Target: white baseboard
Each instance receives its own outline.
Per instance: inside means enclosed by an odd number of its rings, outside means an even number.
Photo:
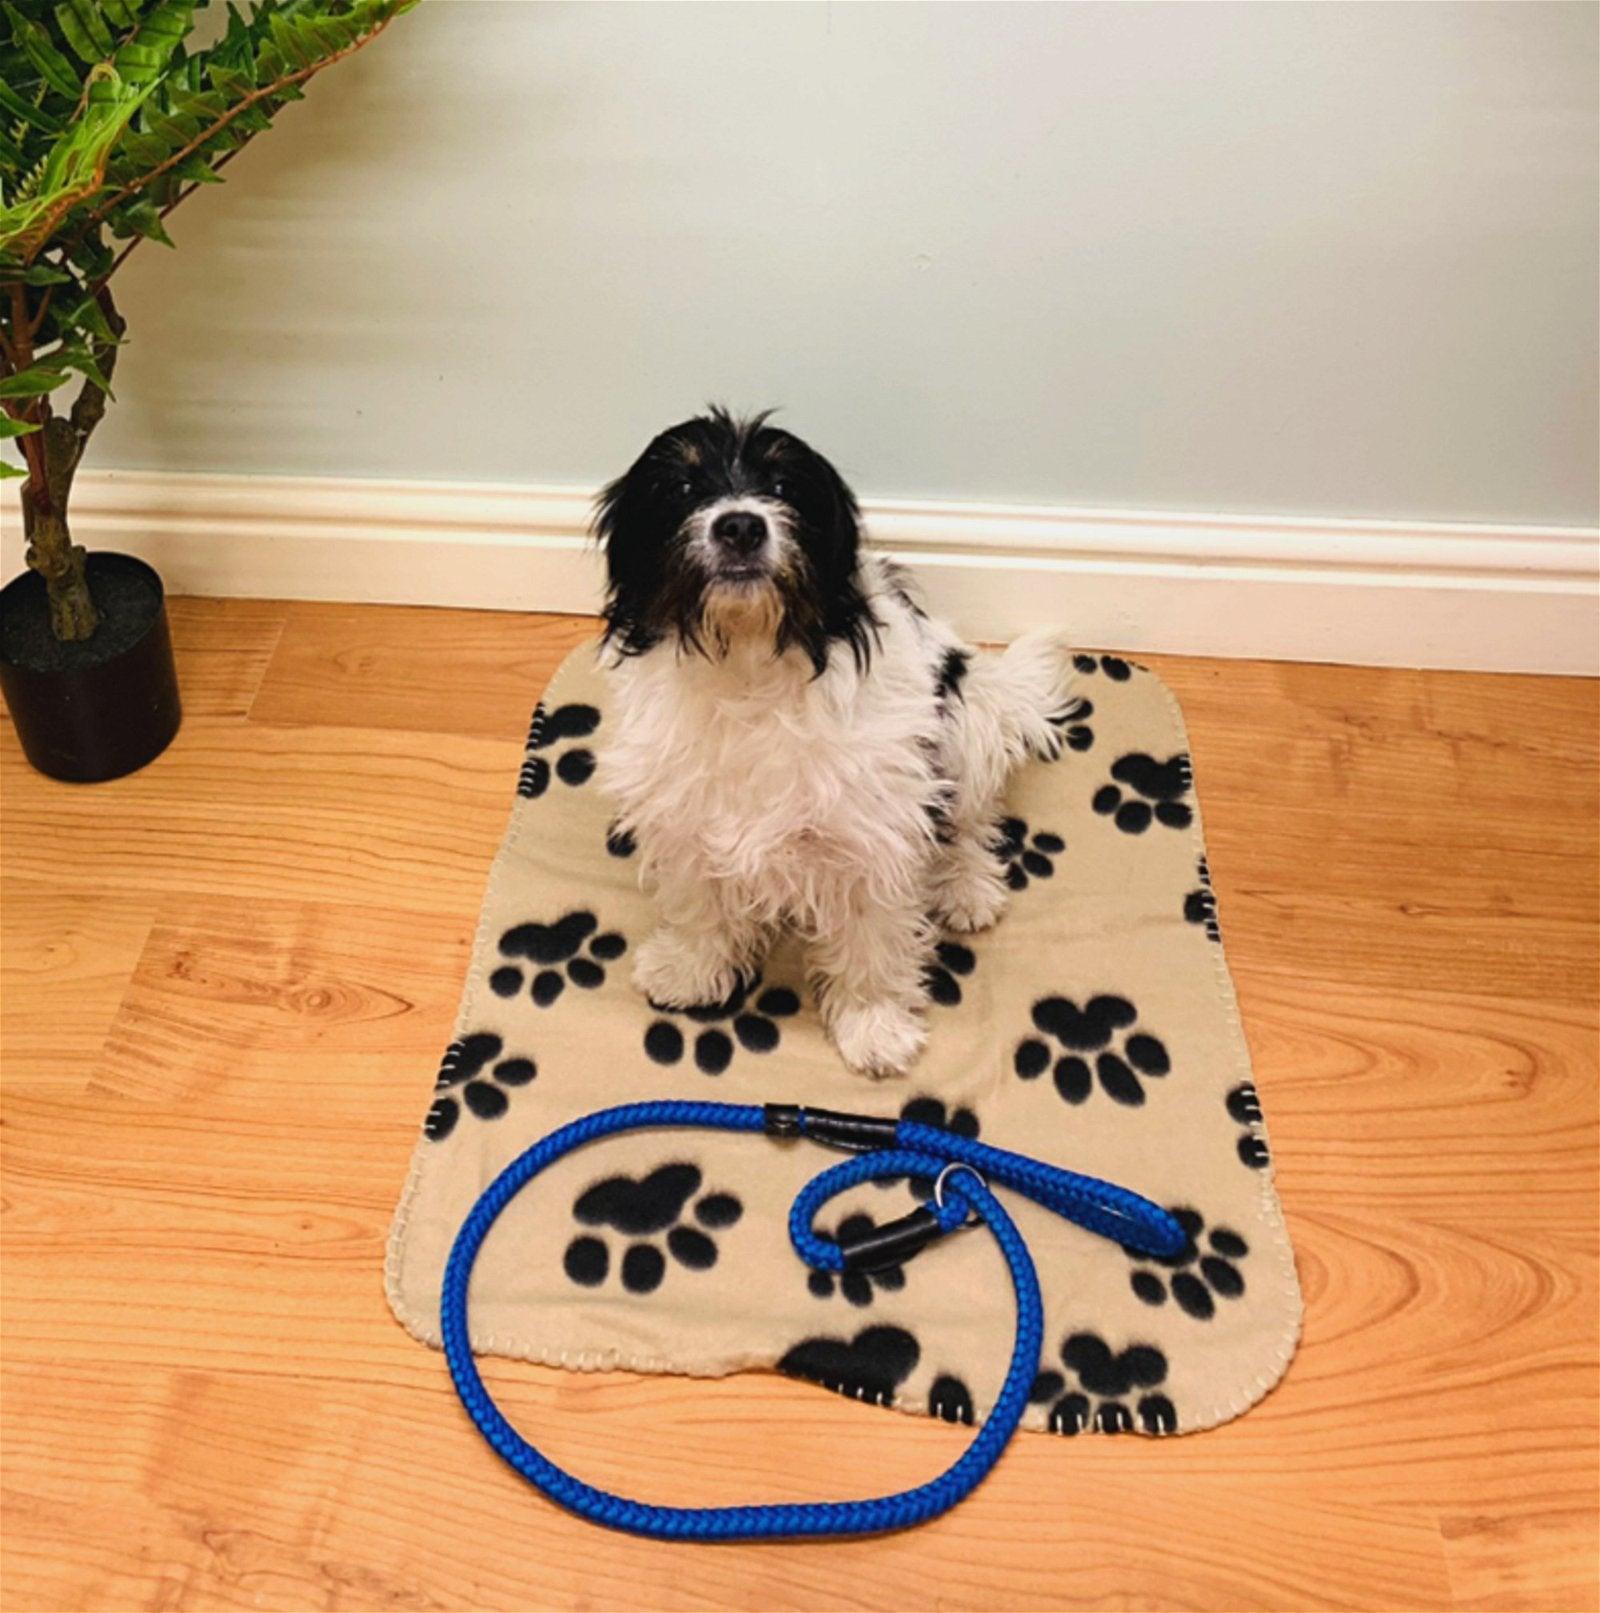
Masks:
[[[1600,672],[1600,535],[1591,529],[1121,512],[999,505],[868,501],[865,516],[874,543],[914,568],[933,608],[973,636],[1003,640],[1031,626],[1059,624],[1085,645],[1131,651],[1590,675]],[[592,492],[574,488],[103,471],[83,473],[74,494],[74,535],[87,545],[137,552],[159,567],[171,592],[589,612],[599,601],[599,565],[584,536]],[[14,517],[5,523],[5,574],[21,566],[21,543]]]

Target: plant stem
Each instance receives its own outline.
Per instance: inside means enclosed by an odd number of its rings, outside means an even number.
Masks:
[[[40,424],[40,430],[17,439],[30,472],[20,488],[27,564],[45,580],[52,632],[60,640],[71,642],[90,638],[100,619],[86,583],[84,549],[72,542],[66,516],[72,482],[87,439],[104,410],[105,395],[86,381],[69,419],[54,415],[47,396],[31,400],[21,416]],[[12,283],[11,314],[5,347],[6,364],[19,372],[33,363],[32,334],[23,284]],[[124,324],[106,292],[100,305],[113,329],[120,335]],[[117,350],[113,344],[101,344],[96,356],[104,372],[114,365]]]
[[[80,440],[70,421],[53,415],[39,432],[21,440],[42,442],[37,456],[43,460],[42,482],[30,461],[30,475],[21,490],[27,564],[42,576],[46,585],[52,632],[59,641],[83,641],[91,636],[101,620],[86,585],[84,548],[72,542],[66,519],[68,493],[81,449]]]

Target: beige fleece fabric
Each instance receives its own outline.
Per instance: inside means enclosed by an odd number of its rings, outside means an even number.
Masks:
[[[1239,1416],[1284,1374],[1298,1338],[1302,1302],[1212,897],[1181,712],[1157,676],[1116,657],[1075,657],[1078,710],[1059,761],[1028,764],[1015,779],[996,841],[1014,891],[1008,912],[989,933],[947,939],[928,975],[930,1046],[907,1078],[873,1083],[846,1070],[822,1034],[794,943],[780,944],[761,977],[725,1004],[684,1014],[653,1009],[630,982],[631,958],[654,921],[631,855],[591,774],[606,737],[607,690],[590,646],[570,655],[535,714],[507,834],[492,871],[462,1002],[392,1228],[386,1283],[395,1315],[420,1340],[438,1346],[440,1277],[455,1233],[481,1191],[510,1160],[553,1128],[608,1105],[657,1098],[799,1103],[925,1120],[1130,1187],[1180,1213],[1191,1243],[1175,1261],[1142,1259],[1011,1194],[1007,1203],[1033,1252],[1044,1292],[1045,1344],[1026,1427],[1181,1434]],[[729,1133],[664,1131],[617,1137],[565,1157],[522,1191],[490,1234],[471,1282],[471,1330],[477,1350],[579,1369],[617,1368],[708,1375],[776,1368],[858,1398],[964,1423],[986,1416],[1005,1372],[1015,1315],[999,1251],[982,1229],[956,1233],[891,1271],[839,1279],[809,1272],[786,1239],[789,1203],[804,1181],[841,1157],[811,1144]],[[915,1202],[910,1184],[855,1188],[824,1212],[824,1232],[850,1217],[891,1221]]]

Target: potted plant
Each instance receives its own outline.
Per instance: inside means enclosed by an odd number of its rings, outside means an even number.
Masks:
[[[29,762],[53,777],[83,782],[120,776],[158,756],[177,730],[179,705],[160,578],[134,556],[86,552],[71,540],[68,509],[73,478],[106,405],[124,322],[111,293],[113,275],[143,239],[171,245],[163,220],[198,186],[219,180],[218,173],[316,73],[367,44],[417,0],[258,0],[243,14],[231,4],[222,36],[205,48],[188,49],[198,0],[0,0],[0,433],[22,457],[21,470],[0,459],[0,477],[19,477],[28,570],[0,590],[0,684]],[[71,384],[77,395],[58,407],[57,393]]]

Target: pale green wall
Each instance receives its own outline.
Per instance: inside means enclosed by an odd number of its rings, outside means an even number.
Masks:
[[[618,469],[654,430],[714,395],[744,406],[777,402],[871,494],[1152,508],[1592,523],[1596,504],[1596,9],[1592,4],[550,5],[507,0],[429,0],[369,52],[333,72],[173,221],[178,253],[145,244],[118,285],[134,336],[118,375],[120,401],[94,450],[99,465],[590,484]]]

